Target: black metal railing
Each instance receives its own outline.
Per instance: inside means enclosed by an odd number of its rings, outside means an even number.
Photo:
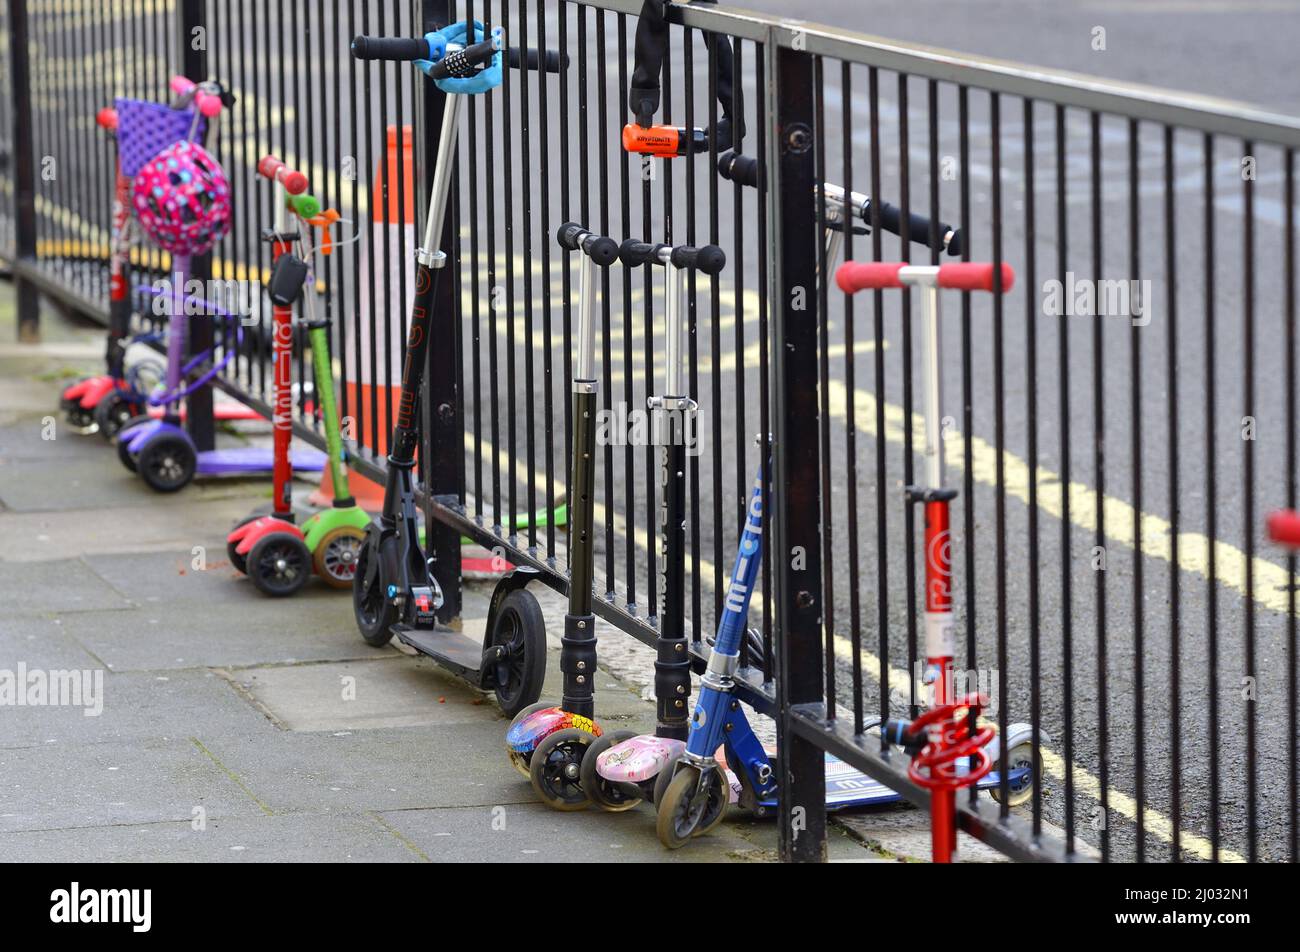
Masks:
[[[359,240],[341,245],[316,277],[343,386],[339,401],[355,469],[381,479],[410,301],[410,271],[442,99],[413,69],[349,58],[354,33],[412,35],[466,13],[506,29],[512,43],[560,51],[559,73],[508,69],[503,89],[469,101],[449,215],[453,262],[425,403],[421,474],[437,572],[456,614],[462,534],[566,587],[567,402],[575,281],[552,236],[566,219],[618,237],[722,246],[729,260],[719,277],[689,277],[687,381],[698,408],[698,448],[688,472],[687,614],[696,654],[715,621],[760,449],[751,437],[772,434],[774,538],[752,609],[764,646],[742,660],[744,698],[775,719],[784,776],[781,818],[784,858],[823,856],[822,757],[828,751],[925,805],[929,800],[872,726],[923,705],[918,520],[906,498],[920,452],[920,304],[911,294],[844,296],[826,279],[840,260],[943,260],[941,222],[960,230],[960,258],[1011,263],[1017,280],[1007,296],[953,294],[942,322],[949,486],[959,491],[953,515],[960,668],[994,699],[989,716],[1002,731],[1027,721],[1043,779],[1022,807],[962,795],[961,827],[1017,859],[1295,860],[1297,853],[1295,561],[1262,541],[1262,515],[1296,500],[1295,159],[1300,123],[1228,104],[935,52],[703,5],[673,6],[661,120],[689,127],[717,125],[719,60],[705,34],[727,35],[734,53],[736,137],[730,149],[758,162],[753,182],[719,176],[717,145],[695,156],[645,162],[621,149],[638,0],[346,2],[209,0],[166,7],[127,2],[127,15],[77,20],[55,4],[26,10],[29,58],[4,61],[31,74],[32,156],[54,155],[63,171],[53,181],[18,174],[0,200],[0,218],[16,224],[15,275],[86,309],[103,310],[111,151],[88,120],[112,94],[162,97],[172,68],[226,81],[238,100],[209,139],[236,189],[236,227],[213,253],[212,275],[240,279],[261,275],[272,194],[252,171],[258,155],[273,151],[306,172],[318,197],[348,218]],[[625,439],[663,374],[662,292],[649,269],[612,269],[603,280],[596,365],[606,426],[597,481],[597,613],[650,644],[658,625],[655,458],[648,440]],[[219,385],[269,414],[268,356],[256,332]],[[863,216],[836,229],[822,182],[873,197]],[[10,200],[27,185],[37,197],[33,227]],[[206,64],[180,52],[195,28],[206,36]],[[297,430],[318,439],[309,404],[299,401]],[[166,263],[142,250],[137,266],[161,274]]]

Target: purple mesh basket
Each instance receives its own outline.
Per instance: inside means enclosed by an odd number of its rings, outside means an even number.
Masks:
[[[174,109],[168,106],[152,102],[118,97],[114,102],[118,117],[117,139],[121,171],[128,177],[134,177],[145,164],[166,147],[189,137],[195,114],[192,109]],[[195,133],[197,141],[201,141],[204,133],[204,121],[201,116]]]

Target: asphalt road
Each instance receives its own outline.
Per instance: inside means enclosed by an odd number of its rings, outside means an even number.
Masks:
[[[1179,826],[1188,859],[1211,855],[1210,738],[1218,746],[1219,837],[1230,858],[1247,852],[1246,716],[1255,715],[1259,855],[1279,859],[1286,842],[1287,710],[1281,556],[1261,540],[1261,516],[1284,499],[1285,439],[1281,269],[1282,173],[1278,149],[1254,148],[1253,394],[1247,400],[1242,143],[1220,139],[1210,169],[1217,197],[1209,210],[1219,265],[1212,313],[1206,309],[1202,141],[1193,129],[1173,139],[1174,275],[1167,270],[1162,130],[1141,124],[1132,153],[1125,120],[1108,116],[1098,124],[1098,252],[1093,249],[1091,128],[1086,113],[1065,113],[1061,154],[1051,103],[1039,103],[1026,130],[1020,100],[1001,99],[1000,175],[995,174],[990,97],[974,89],[968,99],[969,240],[974,258],[993,255],[994,181],[1001,182],[1002,257],[1017,268],[1018,284],[1004,301],[1000,358],[996,316],[988,300],[973,300],[967,332],[959,299],[946,297],[942,339],[949,484],[964,490],[961,459],[971,436],[972,485],[955,506],[959,623],[976,631],[973,668],[997,669],[999,615],[1006,620],[1006,687],[992,677],[1011,720],[1026,720],[1036,682],[1049,752],[1044,818],[1067,822],[1066,764],[1073,764],[1073,817],[1084,840],[1097,844],[1103,788],[1112,808],[1105,821],[1117,859],[1135,855],[1137,798],[1147,805],[1147,857],[1166,858],[1170,836],[1173,721],[1181,725]],[[556,492],[564,487],[567,314],[563,267],[549,235],[571,217],[612,235],[720,242],[730,260],[712,298],[703,287],[691,311],[701,446],[691,524],[700,571],[691,612],[705,630],[738,533],[741,492],[753,478],[764,381],[760,266],[765,225],[756,194],[720,184],[714,230],[708,157],[657,164],[647,193],[617,144],[623,115],[617,23],[579,27],[569,16],[568,125],[560,127],[560,84],[518,75],[474,111],[456,191],[476,229],[462,231],[464,326],[470,359],[465,366],[467,449],[483,444],[484,468],[467,459],[471,492],[489,524],[512,503],[518,513],[545,502],[548,442]],[[1274,75],[1290,54],[1300,3],[915,2],[900,4],[822,1],[798,5],[800,17],[957,50],[1247,100],[1286,113],[1300,108],[1296,85]],[[879,605],[883,599],[891,689],[908,662],[909,617],[902,487],[909,478],[905,407],[919,413],[918,300],[905,321],[898,300],[887,296],[877,341],[871,298],[858,298],[851,314],[838,292],[827,301],[825,549],[838,704],[854,704],[847,643],[855,621],[864,645],[880,656]],[[252,20],[224,13],[213,34],[212,67],[241,97],[213,144],[237,189],[236,230],[218,253],[234,263],[258,261],[270,192],[250,171],[254,158],[272,150],[310,171],[316,192],[354,221],[369,222],[384,126],[410,119],[415,77],[406,67],[352,71],[345,40],[354,32],[402,32],[360,3],[340,24],[291,21],[274,41]],[[395,382],[410,295],[410,236],[367,228],[323,270],[330,312],[350,329],[338,354],[345,377]],[[650,604],[654,459],[645,446],[609,447],[598,464],[598,569],[644,615]],[[913,210],[928,213],[931,167],[962,169],[956,90],[938,87],[937,167],[930,158],[926,83],[912,78],[904,112],[896,74],[879,73],[880,197],[902,205],[906,167]],[[663,300],[646,309],[646,277],[614,271],[602,306],[597,367],[610,404],[638,410],[662,382]],[[867,68],[853,67],[846,97],[838,64],[827,64],[823,80],[827,179],[869,191],[872,150]],[[1103,278],[1150,280],[1150,322],[1135,328],[1126,317],[1044,317],[1044,281],[1064,270],[1091,277],[1095,255]],[[1007,503],[1002,534],[996,518],[997,379],[1003,382]],[[755,48],[744,45],[740,68],[751,152],[757,151]],[[103,222],[98,198],[64,178],[49,201]],[[939,216],[959,219],[962,178],[939,176]],[[695,122],[708,116],[706,57],[695,47]],[[374,377],[359,369],[353,337],[379,333]],[[1029,536],[1030,434],[1036,434],[1038,535]],[[879,708],[880,685],[869,656],[861,695],[867,712]],[[1103,499],[1105,571],[1093,568],[1097,499]],[[83,66],[40,90],[53,94],[94,81]],[[1181,571],[1171,574],[1167,524],[1177,513]],[[1255,606],[1255,665],[1247,671],[1246,605]],[[1069,472],[1070,538],[1063,538],[1060,475]],[[673,120],[684,121],[683,70],[674,74]],[[1256,469],[1252,519],[1243,488],[1248,453]],[[1181,697],[1173,701],[1170,650],[1178,642]],[[877,502],[885,511],[885,552],[876,551]],[[119,87],[134,75],[125,56],[110,72]],[[1179,630],[1172,639],[1171,582],[1178,581]],[[1057,174],[1065,182],[1065,229],[1057,219]],[[267,380],[255,363],[241,379],[259,391]],[[1092,51],[1090,30],[1105,25],[1107,51]],[[1133,507],[1139,510],[1143,556],[1134,557]],[[851,130],[852,175],[843,162],[842,129]],[[850,407],[856,420],[856,454],[846,452]],[[748,6],[788,15],[789,5],[753,0]],[[502,498],[494,505],[493,458],[500,460]],[[1254,598],[1243,595],[1244,565],[1254,568]],[[1032,138],[1034,189],[1027,188],[1025,154]],[[1005,599],[998,599],[999,554],[1006,555]],[[896,238],[884,236],[883,258],[902,255]],[[884,479],[876,475],[876,448],[883,434]],[[1255,700],[1242,700],[1244,676],[1254,677]],[[1255,440],[1243,440],[1243,417],[1255,418]],[[1172,383],[1166,372],[1170,340],[1178,362]],[[1178,455],[1171,455],[1171,410],[1176,411]],[[855,238],[854,257],[870,254],[870,239]],[[970,365],[969,420],[964,411],[965,365]],[[1209,697],[1219,699],[1218,724],[1208,722]],[[876,430],[876,400],[884,400],[885,429]],[[884,379],[872,372],[877,346],[883,353]],[[58,155],[72,137],[37,147]],[[1041,664],[1036,681],[1030,659],[1036,637]],[[1037,617],[1032,614],[1031,572],[1037,571]],[[657,366],[655,387],[645,385],[646,362]],[[1142,792],[1135,746],[1144,740]],[[506,26],[522,33],[517,3]],[[1214,632],[1218,669],[1207,659]]]

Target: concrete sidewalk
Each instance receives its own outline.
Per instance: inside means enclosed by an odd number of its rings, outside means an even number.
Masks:
[[[92,717],[80,706],[0,706],[0,856],[7,860],[122,861],[452,861],[772,861],[777,832],[771,823],[729,822],[685,849],[670,853],[659,846],[649,806],[623,814],[559,814],[542,805],[505,758],[505,721],[494,703],[421,658],[366,646],[356,632],[348,596],[314,583],[292,600],[266,599],[225,561],[224,535],[232,521],[269,499],[266,480],[208,482],[172,496],[157,496],[123,468],[102,438],[68,433],[57,413],[57,390],[70,373],[99,370],[102,333],[45,317],[46,344],[30,347],[13,344],[12,288],[0,288],[0,451],[0,670],[38,672],[84,671],[102,680],[102,712]],[[602,723],[651,730],[654,712],[639,685],[606,668],[597,686]],[[865,861],[886,858],[837,828],[830,844],[834,860]],[[615,667],[645,664],[626,636],[609,629],[600,634]],[[466,594],[465,627],[482,626],[490,587],[472,584]],[[557,639],[552,648],[545,697],[559,696]],[[549,620],[562,615],[563,603],[545,588],[538,592]]]

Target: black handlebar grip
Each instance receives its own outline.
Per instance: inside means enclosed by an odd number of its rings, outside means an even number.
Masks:
[[[723,178],[737,183],[743,186],[758,187],[759,177],[759,163],[756,157],[739,154],[733,150],[729,150],[718,157],[718,171]]]
[[[623,264],[628,267],[634,267],[646,264],[660,264],[659,251],[663,246],[659,244],[641,242],[634,239],[628,239],[620,246],[619,257]]]
[[[929,247],[931,243],[931,219],[913,212],[908,215],[908,236],[910,241]],[[882,201],[878,203],[881,227],[890,232],[902,236],[902,215],[901,210],[887,202]],[[947,250],[950,255],[960,254],[960,246],[959,237],[955,232]],[[941,249],[943,237],[953,230],[948,224],[940,222],[938,226],[939,232],[937,238]],[[871,224],[871,211],[869,203],[863,210],[862,217],[866,223]]]
[[[612,238],[601,236],[593,238],[590,242],[585,244],[584,251],[598,267],[608,267],[619,259],[619,246]]]
[[[881,732],[886,741],[897,746],[901,746],[909,755],[914,756],[924,747],[928,740],[924,732],[914,735],[909,732],[910,722],[905,720],[891,719],[881,726]]]
[[[351,46],[353,57],[362,60],[409,61],[429,58],[429,46],[425,38],[405,38],[375,37],[360,35],[353,39]]]
[[[580,238],[588,231],[582,226],[573,222],[566,222],[557,228],[556,241],[565,249],[571,251],[578,250]]]
[[[452,77],[464,77],[472,75],[479,67],[490,62],[498,51],[493,41],[487,40],[462,49],[446,53],[428,72],[429,77],[435,81]]]
[[[719,246],[710,244],[701,247],[679,246],[673,249],[671,257],[672,264],[680,269],[694,269],[704,274],[712,276],[721,272],[726,262],[726,255]]]
[[[567,54],[562,55],[558,51],[552,50],[539,51],[535,49],[528,49],[510,48],[507,53],[508,65],[512,68],[523,68],[531,70],[541,69],[549,73],[558,73],[562,67],[567,67],[569,63],[569,58]]]

